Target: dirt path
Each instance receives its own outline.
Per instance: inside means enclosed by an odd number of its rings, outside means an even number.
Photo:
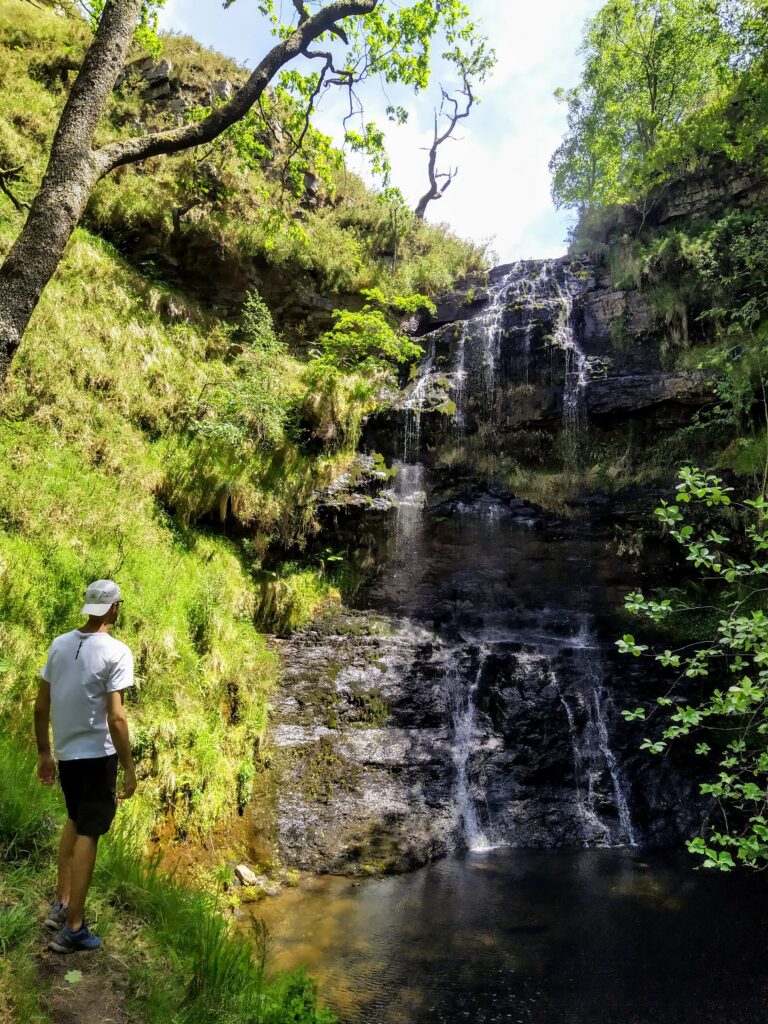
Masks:
[[[38,965],[38,977],[45,991],[43,1003],[55,1024],[135,1024],[135,1018],[129,1014],[126,1006],[129,987],[128,969],[118,955],[105,949],[96,952],[61,955],[47,950],[50,932],[41,937]]]

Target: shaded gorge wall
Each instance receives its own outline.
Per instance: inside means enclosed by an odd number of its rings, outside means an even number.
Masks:
[[[368,423],[363,448],[381,453],[395,474],[328,497],[325,540],[342,546],[358,564],[376,568],[354,604],[277,643],[285,669],[272,718],[274,805],[269,824],[255,805],[253,823],[283,862],[306,869],[356,872],[408,869],[455,850],[496,847],[611,847],[679,843],[702,812],[684,751],[658,761],[638,752],[643,725],[626,723],[619,712],[663,691],[653,664],[618,658],[614,642],[626,629],[622,597],[648,574],[664,576],[666,551],[646,550],[638,561],[620,556],[616,537],[630,534],[657,499],[653,491],[572,494],[567,515],[545,511],[517,486],[531,469],[576,478],[594,443],[623,445],[684,423],[708,390],[700,375],[664,372],[647,320],[645,344],[623,352],[600,312],[608,303],[600,280],[587,262],[528,261],[492,271],[483,286],[442,303],[435,321],[422,326],[425,356],[417,374],[395,398],[389,411]]]

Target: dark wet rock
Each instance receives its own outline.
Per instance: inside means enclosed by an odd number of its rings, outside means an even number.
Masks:
[[[636,290],[614,290],[609,285],[587,291],[583,300],[583,335],[585,346],[588,350],[611,344],[620,332],[626,335],[636,337],[649,336],[657,324],[657,316],[646,294]]]
[[[682,218],[704,218],[727,208],[749,205],[768,197],[768,176],[755,168],[715,160],[708,166],[704,166],[684,176],[663,192],[658,201],[658,210],[651,219],[656,223],[663,224]]]
[[[274,702],[270,740],[275,774],[276,826],[271,839],[283,863],[308,870],[353,873],[403,871],[472,844],[492,843],[519,847],[665,845],[692,831],[701,806],[686,759],[652,760],[638,749],[646,726],[625,723],[620,710],[655,696],[666,685],[646,663],[641,670],[616,656],[613,641],[623,630],[615,617],[628,583],[629,567],[609,552],[610,508],[589,526],[542,515],[526,502],[493,495],[479,488],[462,496],[427,503],[410,536],[393,532],[386,570],[361,597],[361,605],[378,611],[337,612],[278,644],[285,672]],[[421,486],[418,476],[410,475],[406,486]]]
[[[660,374],[636,374],[590,381],[585,387],[586,407],[592,416],[634,412],[665,402],[671,402],[688,406],[697,406],[713,399],[712,381],[703,374],[692,372]]]
[[[406,630],[389,619],[343,613],[327,621],[322,635],[310,629],[279,645],[286,672],[276,699],[271,740],[278,779],[279,825],[275,841],[280,857],[291,866],[318,871],[401,871],[417,866],[454,848],[458,817],[450,799],[452,773],[449,736],[439,675],[429,668],[431,637],[421,629]]]
[[[487,274],[474,274],[458,283],[453,290],[438,297],[435,302],[436,309],[434,315],[421,317],[418,333],[434,330],[444,325],[471,318],[488,299]]]

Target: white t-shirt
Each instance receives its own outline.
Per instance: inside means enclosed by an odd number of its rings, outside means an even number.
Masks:
[[[74,630],[56,638],[50,647],[42,678],[50,684],[54,750],[59,761],[102,757],[116,753],[107,722],[108,694],[133,686],[133,657],[128,647],[105,632],[93,633]]]

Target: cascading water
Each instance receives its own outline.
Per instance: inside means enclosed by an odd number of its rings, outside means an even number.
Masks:
[[[585,763],[583,747],[577,727],[574,710],[558,686],[558,696],[566,716],[573,758],[575,791],[578,813],[584,826],[582,837],[583,845],[588,846],[591,840],[601,845],[608,845],[610,834],[608,826],[600,820],[595,811],[592,778],[589,768]],[[587,792],[586,799],[583,791],[585,776],[587,781]],[[578,701],[583,707],[583,699]]]
[[[574,328],[574,300],[581,283],[559,260],[516,263],[496,274],[489,284],[487,303],[481,311],[457,327],[446,367],[439,370],[450,379],[455,410],[454,423],[462,440],[471,420],[475,429],[492,426],[498,417],[498,398],[505,384],[530,385],[534,338],[549,334],[553,365],[558,352],[562,361],[562,418],[566,442],[573,451],[585,422],[584,392],[589,379],[589,365]],[[636,841],[618,763],[611,748],[591,642],[582,622],[575,638],[561,641],[576,652],[577,671],[586,686],[579,690],[558,688],[559,701],[564,709],[572,754],[576,809],[581,841],[587,845],[609,846]],[[415,543],[423,528],[426,468],[420,460],[421,420],[430,383],[436,375],[436,339],[430,337],[426,354],[404,405],[405,419],[404,443],[394,491],[396,508],[395,561],[416,563],[423,555]],[[477,675],[470,679],[460,673],[461,657],[444,671],[451,717],[452,759],[455,770],[454,795],[466,845],[471,849],[484,849],[492,845],[482,829],[472,792],[471,753],[478,740],[477,695],[480,673],[494,644],[493,629],[486,626],[477,634],[483,650]],[[457,504],[455,512],[465,531],[480,514],[482,537],[492,550],[500,525],[497,519],[501,506],[492,502],[485,504]],[[606,817],[601,782],[606,773],[611,779],[613,814]],[[492,615],[505,615],[503,608]]]
[[[532,350],[535,336],[551,323],[551,374],[555,377],[558,357],[564,361],[562,405],[564,428],[569,440],[585,426],[584,392],[590,376],[588,360],[580,345],[573,323],[574,298],[582,286],[581,280],[565,269],[561,261],[545,260],[540,262],[522,261],[503,269],[490,281],[488,305],[478,314],[458,326],[451,356],[452,398],[456,406],[455,421],[461,432],[467,426],[469,406],[478,425],[494,423],[498,414],[498,398],[505,378],[520,385],[530,385]],[[433,360],[424,363],[425,372],[432,372]]]
[[[403,461],[407,463],[419,457],[421,434],[421,422],[427,390],[435,358],[435,350],[434,343],[430,342],[424,359],[420,365],[416,379],[404,404],[405,418],[403,445]]]
[[[480,648],[477,668],[473,682],[469,685],[456,669],[457,660],[453,654],[454,664],[446,670],[453,734],[452,755],[456,769],[455,797],[462,825],[464,839],[469,850],[475,852],[487,851],[494,848],[481,825],[470,786],[469,767],[470,758],[478,737],[476,694],[488,652],[487,648]]]
[[[599,646],[584,618],[578,633],[573,639],[574,662],[584,686],[568,697],[558,683],[558,695],[566,717],[573,756],[575,785],[577,806],[583,822],[583,841],[585,845],[611,846],[622,845],[636,846],[636,841],[624,781],[611,745],[603,705],[603,668],[600,663]],[[597,795],[600,778],[606,771],[610,779],[616,822],[612,824],[601,816]]]
[[[419,555],[419,544],[423,520],[423,510],[426,500],[424,477],[424,466],[420,463],[396,462],[393,467],[396,471],[394,487],[391,493],[395,507],[395,557],[398,562],[416,559]]]
[[[565,380],[563,396],[563,421],[566,438],[572,446],[577,434],[585,426],[584,403],[584,390],[589,378],[587,359],[579,344],[573,329],[573,294],[568,290],[563,290],[558,287],[558,295],[562,305],[557,320],[553,340],[556,346],[565,352]]]
[[[498,846],[617,846],[634,844],[644,833],[636,821],[637,793],[628,787],[627,741],[617,707],[627,706],[609,659],[611,632],[605,633],[606,604],[615,602],[600,579],[600,565],[619,571],[608,555],[607,534],[595,534],[589,521],[558,520],[514,496],[503,473],[488,471],[497,455],[503,471],[508,424],[524,423],[514,403],[544,402],[553,448],[558,429],[579,431],[590,369],[579,340],[578,276],[560,261],[538,261],[506,267],[491,274],[488,305],[466,322],[444,326],[425,338],[425,358],[395,409],[400,418],[372,424],[366,436],[370,449],[388,455],[395,473],[385,494],[394,513],[385,525],[377,522],[377,505],[360,500],[353,508],[371,508],[370,519],[349,519],[345,539],[368,534],[379,571],[359,593],[351,634],[308,633],[309,658],[296,642],[290,691],[280,708],[285,735],[293,745],[287,768],[280,845],[287,862],[342,871],[352,858],[361,864],[386,862],[392,870],[411,867],[461,847],[479,851]],[[308,804],[304,792],[317,789],[320,770],[325,802]],[[308,745],[297,757],[298,740]]]
[[[622,839],[630,846],[636,846],[636,840],[625,791],[625,786],[614,754],[610,746],[607,726],[602,707],[602,698],[599,690],[596,686],[592,694],[599,747],[609,771],[613,786]]]

